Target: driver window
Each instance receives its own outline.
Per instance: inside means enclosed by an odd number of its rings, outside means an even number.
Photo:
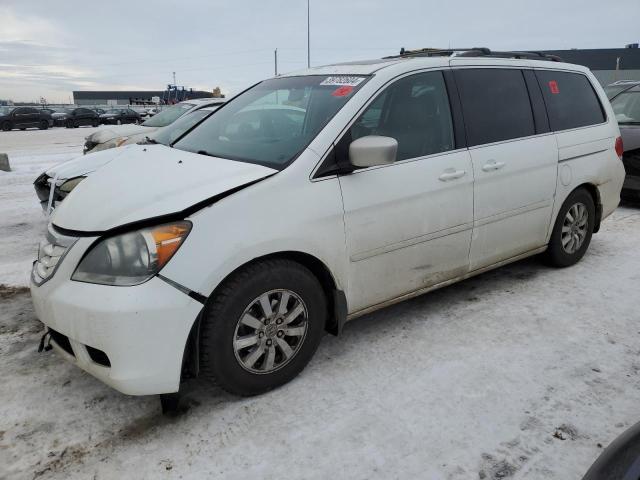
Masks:
[[[398,143],[397,161],[453,150],[454,146],[453,128],[449,103],[444,79],[441,72],[429,72],[409,76],[397,81],[382,92],[367,108],[350,128],[351,141],[367,135],[377,135],[395,138]]]

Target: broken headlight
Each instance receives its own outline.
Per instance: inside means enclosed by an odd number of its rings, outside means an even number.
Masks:
[[[85,176],[79,176],[81,177],[76,177],[68,180],[63,183],[59,187],[61,191],[67,194],[73,190],[78,184],[86,178]]]
[[[118,286],[129,286],[141,284],[157,274],[172,257],[187,237],[192,225],[190,221],[180,221],[130,232],[106,238],[95,244],[83,258],[72,276],[72,280],[90,283]]]

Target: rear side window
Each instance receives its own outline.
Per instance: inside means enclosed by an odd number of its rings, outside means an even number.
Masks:
[[[605,116],[599,100],[591,84],[585,75],[574,73],[554,71],[536,71],[536,75],[540,84],[547,109],[551,130],[558,131],[582,127],[605,122]]]
[[[527,87],[521,70],[513,69],[463,69],[455,71],[455,78],[459,89],[468,141],[469,146],[479,145],[534,135],[535,127],[533,115]]]

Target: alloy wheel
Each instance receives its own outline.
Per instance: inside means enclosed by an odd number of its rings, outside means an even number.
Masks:
[[[581,248],[587,235],[587,230],[589,225],[588,218],[588,211],[586,207],[583,203],[576,203],[569,208],[564,219],[561,234],[562,249],[569,254],[573,254]]]
[[[235,356],[242,368],[252,373],[261,374],[271,373],[283,367],[291,361],[301,348],[308,330],[308,310],[301,298],[291,290],[283,289],[269,291],[254,299],[247,307],[239,319],[236,326],[233,339],[233,347]]]

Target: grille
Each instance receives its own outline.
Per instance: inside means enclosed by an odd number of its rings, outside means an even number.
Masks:
[[[32,273],[32,277],[33,281],[36,285],[40,285],[52,277],[69,249],[75,242],[77,238],[62,235],[55,231],[49,223],[46,239],[40,243],[38,254],[38,258],[34,263]]]

